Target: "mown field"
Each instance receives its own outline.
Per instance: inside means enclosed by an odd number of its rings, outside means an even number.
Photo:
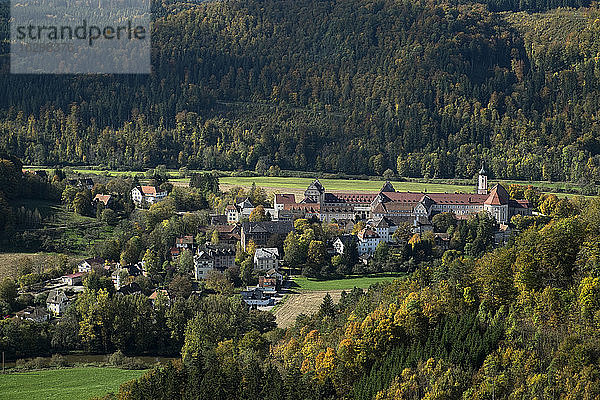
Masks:
[[[258,186],[271,188],[292,189],[305,189],[314,180],[310,178],[280,177],[221,177],[218,182],[225,185],[248,187],[254,182]],[[336,179],[319,179],[323,186],[329,191],[359,191],[376,192],[380,190],[384,183],[383,181],[360,180]],[[392,183],[397,191],[433,192],[442,192],[469,191],[472,187],[455,184],[430,183],[410,182],[401,182],[393,181]]]
[[[294,284],[292,288],[294,290],[307,291],[350,290],[355,287],[362,288],[367,288],[371,285],[380,282],[390,281],[404,277],[406,273],[390,273],[388,274],[377,274],[366,276],[353,277],[341,279],[329,280],[318,280],[301,276],[297,276],[293,278]]]
[[[116,392],[121,384],[132,379],[139,377],[144,371],[138,370],[125,370],[113,368],[89,367],[36,371],[19,373],[11,373],[0,375],[0,400],[77,400],[88,399],[95,396],[103,396],[110,392]]]
[[[266,188],[270,192],[281,192],[286,191],[300,195],[312,181],[313,177],[282,177],[260,176],[249,177],[229,176],[223,176],[219,179],[223,189],[228,189],[233,186],[250,186],[253,182],[257,185]],[[472,192],[475,183],[465,179],[442,179],[412,179],[408,181],[392,181],[397,191],[431,192]],[[383,184],[383,180],[352,179],[324,178],[321,181],[328,191],[378,191]],[[546,192],[553,193],[563,197],[569,193],[580,193],[582,186],[576,183],[566,182],[534,181],[502,180],[490,180],[490,186],[499,182],[506,186],[513,183],[521,185],[532,185]],[[143,171],[123,171],[94,169],[94,167],[83,167],[79,168],[72,168],[71,171],[84,175],[121,176],[144,175]],[[187,185],[189,178],[179,178],[179,171],[171,168],[168,173],[172,182],[181,185]],[[24,169],[52,171],[52,168],[40,166],[25,166]],[[201,173],[213,171],[189,170],[188,173]],[[218,171],[222,175],[232,175],[230,171]],[[600,194],[600,186],[594,187]]]
[[[364,289],[375,283],[400,279],[407,275],[403,273],[387,273],[341,279],[321,281],[314,279],[298,276],[293,277],[293,283],[291,289],[293,293],[287,294],[283,301],[273,311],[278,327],[285,328],[292,326],[295,322],[298,315],[303,314],[309,315],[318,312],[320,306],[326,294],[330,294],[335,303],[339,301],[342,291],[349,291],[356,287]]]
[[[286,296],[283,303],[276,308],[273,312],[276,318],[276,323],[279,328],[287,328],[293,325],[300,314],[310,315],[318,312],[324,297],[329,293],[335,303],[338,303],[341,296],[341,290],[331,290],[329,291],[312,291],[290,294]]]
[[[314,178],[256,176],[252,177],[224,176],[219,179],[222,189],[226,190],[234,186],[250,187],[253,183],[264,188],[269,192],[288,192],[301,195]],[[429,179],[431,180],[392,181],[397,191],[432,192],[471,192],[474,188],[474,183],[464,179],[446,180]],[[384,183],[380,180],[324,178],[320,180],[328,191],[378,191]],[[581,186],[575,183],[565,182],[533,181],[499,180],[490,180],[490,186],[499,182],[507,186],[513,183],[524,185],[532,185],[547,192],[556,194],[562,197],[569,193],[579,193]],[[71,171],[85,175],[118,176],[145,175],[140,171],[126,171],[100,170],[89,167],[85,168],[73,168]],[[178,170],[168,170],[172,182],[181,185],[188,185],[189,178],[180,178]],[[34,170],[39,169],[52,170],[47,167],[27,166],[24,168]],[[189,170],[190,173],[211,172],[203,171]],[[230,176],[231,172],[218,171],[222,174]],[[595,188],[600,191],[600,186]]]

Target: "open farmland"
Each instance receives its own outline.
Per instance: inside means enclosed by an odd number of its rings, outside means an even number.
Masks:
[[[312,182],[313,178],[301,177],[283,177],[261,176],[242,177],[236,176],[221,176],[220,181],[222,190],[226,190],[234,186],[249,187],[253,182],[257,185],[264,188],[269,192],[303,194],[307,186]],[[444,180],[436,179],[427,180],[415,178],[408,181],[391,181],[397,191],[431,192],[472,192],[475,183],[465,179]],[[375,192],[379,190],[383,184],[383,180],[324,178],[320,180],[328,191],[342,192],[347,191],[368,191]],[[521,185],[532,185],[546,192],[557,194],[562,197],[569,193],[578,193],[583,187],[577,183],[565,182],[535,181],[501,180],[490,179],[490,187],[499,182],[506,186],[513,183]],[[124,176],[145,175],[143,171],[123,171],[96,169],[92,167],[83,167],[81,168],[71,168],[73,172],[85,175],[113,176]],[[170,169],[168,172],[171,182],[179,186],[187,186],[190,178],[180,178],[178,170]],[[52,171],[52,168],[40,166],[25,166],[24,169]],[[213,171],[189,170],[188,173],[209,173]],[[216,171],[220,174],[231,175],[230,171]],[[595,189],[600,190],[596,184]]]
[[[19,373],[11,373],[0,375],[0,400],[75,400],[88,399],[95,396],[103,396],[110,392],[116,392],[121,384],[128,381],[139,377],[144,371],[138,370],[125,370],[114,368],[86,367],[75,368],[44,370]]]
[[[258,187],[276,188],[281,190],[290,189],[301,189],[302,193],[314,179],[310,178],[279,177],[223,177],[219,179],[221,185],[250,187],[254,181]],[[319,179],[327,191],[359,191],[376,192],[380,190],[384,182],[379,180],[362,180],[340,179]],[[459,191],[466,192],[472,190],[471,186],[460,185],[456,184],[431,183],[409,182],[396,182],[392,182],[396,190],[400,191],[431,192],[450,192]]]
[[[299,293],[295,293],[287,295],[284,301],[274,312],[274,313],[278,327],[285,328],[292,326],[296,320],[297,316],[301,314],[309,315],[318,312],[320,306],[327,293],[329,293],[335,303],[339,302],[342,290],[333,290],[329,291],[312,291]]]
[[[323,299],[328,292],[331,296],[335,303],[339,302],[342,291],[350,291],[355,287],[366,289],[373,284],[380,282],[386,282],[401,278],[406,275],[398,273],[396,274],[378,274],[374,275],[332,280],[316,280],[298,276],[293,278],[293,288],[294,292],[286,296],[283,303],[278,306],[274,312],[278,326],[282,328],[286,328],[293,325],[298,315],[303,314],[309,315],[318,312]]]

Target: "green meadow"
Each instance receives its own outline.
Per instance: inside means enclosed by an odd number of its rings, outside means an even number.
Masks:
[[[0,400],[77,400],[88,399],[95,396],[103,396],[111,392],[116,392],[121,384],[130,380],[137,378],[143,374],[143,370],[125,370],[114,368],[90,367],[81,367],[77,368],[55,369],[14,373],[0,374]]]
[[[221,184],[246,187],[251,186],[253,182],[258,186],[271,188],[290,189],[305,189],[314,180],[310,178],[279,177],[223,177],[218,180]],[[359,191],[376,192],[380,190],[384,183],[383,181],[361,180],[337,179],[318,179],[328,191]],[[396,190],[400,191],[431,192],[451,192],[460,191],[464,192],[472,190],[470,186],[454,184],[410,182],[396,182],[392,182]]]
[[[296,290],[307,291],[343,290],[350,290],[355,287],[362,288],[367,288],[373,284],[381,282],[393,281],[393,280],[402,278],[407,275],[403,273],[384,273],[365,276],[353,277],[331,280],[318,280],[299,276],[293,277],[293,282],[297,285],[292,288]]]
[[[296,190],[304,190],[312,182],[314,178],[302,177],[240,176],[230,176],[231,172],[219,171],[223,176],[219,178],[221,185],[248,187],[254,183],[258,186],[268,188],[273,191]],[[465,179],[444,180],[434,179],[424,180],[415,179],[408,181],[391,181],[397,191],[430,192],[472,192],[474,187],[475,183]],[[379,190],[384,182],[380,180],[354,179],[324,178],[320,180],[328,191],[367,191],[374,192]],[[500,180],[490,180],[490,186],[499,182],[507,186],[513,183],[523,185],[532,185],[563,197],[567,193],[577,193],[581,186],[575,183],[563,182]],[[145,175],[140,171],[122,171],[94,169],[92,166],[84,168],[71,168],[73,172],[85,175],[120,176]],[[167,170],[172,181],[184,184],[189,183],[189,178],[179,178],[178,170]],[[25,166],[24,168],[34,170],[42,169],[50,171],[49,167],[31,166]],[[210,171],[189,170],[189,173],[201,173]]]

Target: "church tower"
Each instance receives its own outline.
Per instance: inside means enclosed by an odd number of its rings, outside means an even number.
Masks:
[[[478,182],[477,193],[480,194],[488,194],[488,189],[487,174],[484,168],[483,163],[480,172],[479,170],[478,177]]]

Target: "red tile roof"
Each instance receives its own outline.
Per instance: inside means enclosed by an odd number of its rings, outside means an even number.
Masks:
[[[141,188],[142,192],[146,195],[151,195],[156,196],[157,192],[161,192],[154,186],[141,186]]]
[[[176,238],[176,244],[193,244],[194,240],[194,237],[191,235],[187,235],[185,236]]]
[[[508,193],[501,184],[496,184],[490,192],[489,197],[485,201],[485,205],[504,205],[508,204],[510,197]]]
[[[102,202],[105,205],[107,205],[110,200],[112,196],[111,195],[97,194],[96,195],[93,200]]]
[[[475,194],[469,193],[427,193],[428,197],[436,203],[439,204],[483,204],[486,199],[488,195]]]
[[[292,204],[284,204],[284,210],[299,211],[299,210],[310,211],[316,212],[320,210],[320,205],[317,203],[296,203]]]
[[[278,204],[292,204],[296,203],[294,194],[275,194],[275,202]]]
[[[76,273],[64,275],[64,277],[69,278],[75,278],[83,276],[83,273],[82,272],[78,272]]]

